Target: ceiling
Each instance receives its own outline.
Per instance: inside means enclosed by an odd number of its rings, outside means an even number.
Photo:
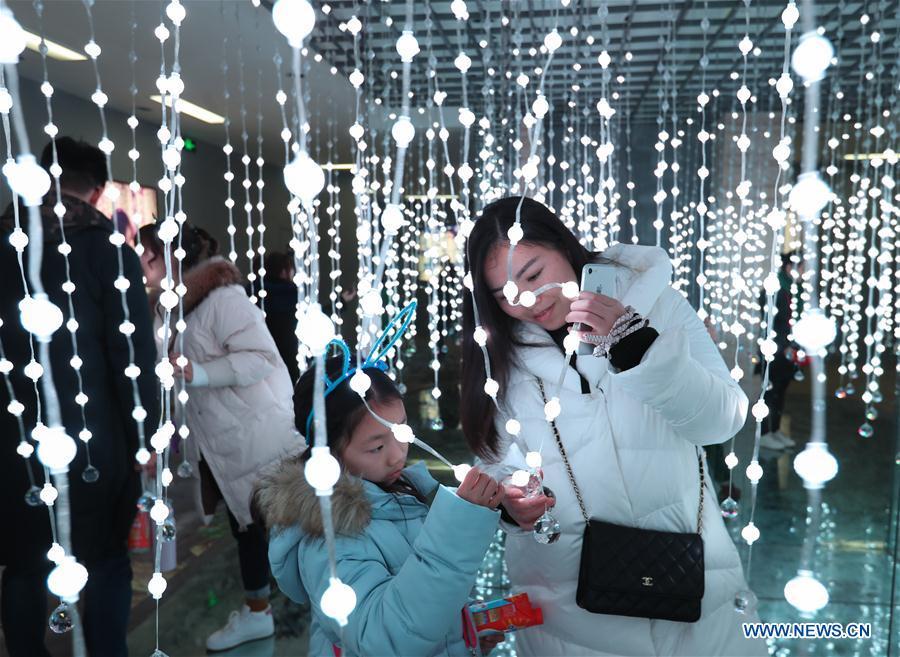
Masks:
[[[556,0],[467,0],[468,22],[457,21],[448,2],[413,2],[413,26],[423,51],[412,64],[413,107],[424,107],[430,97],[427,73],[430,53],[447,108],[463,106],[462,77],[452,62],[463,48],[474,62],[467,77],[468,104],[479,113],[490,89],[496,113],[511,112],[519,72],[531,73],[530,96],[537,78],[533,68],[545,65],[546,55],[528,50],[541,46],[544,36],[556,25],[564,40],[545,75],[545,88],[557,122],[571,99],[589,120],[596,121],[603,69],[596,63],[606,37],[611,58],[611,90],[620,94],[613,107],[633,121],[652,121],[659,113],[661,92],[682,117],[696,109],[696,98],[704,81],[701,57],[705,46],[709,59],[705,74],[706,90],[721,89],[717,111],[732,111],[739,82],[729,76],[742,68],[738,42],[744,33],[745,4],[737,0],[693,0],[660,3],[629,0],[574,2],[565,8]],[[231,119],[231,137],[238,151],[241,134],[239,78],[242,60],[245,81],[244,102],[250,151],[254,154],[259,114],[266,158],[280,162],[283,155],[281,115],[273,97],[282,83],[289,92],[289,48],[270,20],[271,0],[254,7],[250,0],[183,0],[188,13],[182,28],[180,59],[187,99]],[[346,77],[356,67],[352,35],[340,26],[355,13],[363,22],[360,54],[369,98],[383,98],[380,108],[372,105],[367,118],[377,127],[399,104],[401,64],[394,45],[403,28],[407,3],[402,1],[312,0],[317,9],[317,24],[309,43],[311,51],[323,55],[321,63],[305,57],[313,149],[326,149],[330,139],[336,142],[332,158],[317,153],[320,160],[348,161],[351,150],[347,129],[355,120],[355,94]],[[149,100],[160,69],[160,47],[153,33],[166,3],[149,0],[96,0],[93,9],[97,41],[103,49],[98,65],[111,108],[130,114],[132,74],[129,64],[133,21],[137,26],[135,37],[138,118],[158,122],[159,108]],[[854,102],[862,53],[868,63],[875,54],[869,35],[876,26],[883,36],[878,45],[886,98],[897,77],[900,0],[863,2],[817,2],[818,22],[838,48],[838,75],[828,78],[845,87],[845,107]],[[761,52],[750,56],[747,85],[759,96],[759,107],[769,109],[768,79],[780,73],[784,55],[783,0],[759,0],[749,3],[750,37]],[[47,37],[79,51],[90,37],[84,4],[76,0],[45,0],[43,26]],[[87,99],[96,87],[90,62],[50,62],[49,75],[54,87]],[[225,128],[204,124],[185,117],[184,132],[198,139],[221,145]],[[39,33],[39,20],[31,0],[8,0],[9,5],[25,28]],[[27,50],[19,67],[23,77],[41,80],[40,56]],[[286,60],[279,80],[273,58],[278,54]],[[171,66],[173,38],[166,43],[167,69]],[[229,65],[226,102],[222,61]],[[447,113],[448,124],[458,126],[455,110]],[[858,19],[865,11],[873,18],[866,27]],[[634,55],[630,63],[624,60],[626,50]],[[577,38],[568,30],[577,25]]]
[[[696,109],[696,98],[703,82],[701,60],[705,46],[709,61],[706,71],[706,90],[721,89],[730,112],[739,83],[730,79],[731,72],[741,72],[742,57],[738,47],[749,14],[749,36],[761,52],[749,56],[748,85],[763,101],[769,78],[781,74],[784,57],[784,30],[780,17],[785,0],[747,0],[748,8],[738,0],[693,0],[669,2],[626,0],[574,2],[564,8],[558,0],[467,0],[468,21],[457,21],[447,1],[413,2],[413,28],[423,50],[413,65],[413,91],[419,99],[427,98],[428,18],[432,26],[431,47],[440,88],[448,93],[447,106],[462,106],[462,76],[452,62],[462,49],[474,62],[468,74],[469,105],[481,108],[485,79],[490,79],[496,97],[506,97],[520,71],[532,74],[532,88],[537,77],[532,69],[545,65],[546,56],[529,50],[541,46],[545,35],[556,26],[564,40],[544,78],[551,105],[558,109],[571,98],[573,84],[579,85],[578,107],[592,110],[600,96],[602,70],[597,61],[607,34],[612,88],[621,94],[614,106],[638,120],[655,118],[660,110],[660,91],[668,78],[675,81],[677,111],[682,114]],[[399,58],[393,46],[404,28],[406,1],[359,3],[354,0],[330,0],[330,14],[321,14],[311,43],[347,74],[354,69],[352,34],[339,28],[355,12],[363,22],[362,53],[376,94],[397,93],[398,82],[391,84],[390,71],[399,70]],[[897,0],[874,2],[831,1],[815,2],[818,19],[838,51],[838,80],[845,81],[847,101],[852,100],[860,73],[861,42],[865,43],[865,57],[871,57],[875,49],[868,37],[875,26],[881,32],[880,61],[887,63],[885,88],[896,73],[900,4]],[[858,18],[866,12],[873,18],[865,28]],[[626,76],[624,85],[615,82],[620,73]],[[666,98],[671,100],[671,84],[666,84]],[[630,64],[624,60],[625,51],[633,54]],[[802,30],[797,22],[794,43]],[[576,61],[582,65],[579,71],[572,69]],[[568,30],[578,27],[577,38]],[[494,76],[485,73],[493,66]],[[705,33],[703,19],[709,20]]]
[[[241,125],[240,64],[243,60],[245,89],[244,100],[250,154],[256,154],[257,116],[261,112],[264,153],[268,161],[283,162],[282,120],[275,96],[280,86],[273,58],[278,52],[285,60],[281,81],[286,91],[290,90],[290,57],[287,42],[275,29],[266,7],[255,8],[249,0],[184,0],[187,16],[182,25],[180,60],[185,87],[184,98],[218,114],[231,116],[231,139],[240,153]],[[135,47],[138,59],[135,65],[138,119],[158,125],[161,109],[148,98],[157,93],[155,83],[161,65],[160,45],[153,32],[160,21],[166,3],[150,0],[96,0],[93,7],[96,38],[103,51],[98,60],[103,89],[110,99],[107,107],[130,114],[132,75],[129,57],[132,45],[132,22],[136,22]],[[332,75],[326,62],[317,63],[310,58],[304,77],[312,93],[309,100],[314,149],[326,147],[328,136],[339,128],[342,137],[354,119],[354,91],[343,75]],[[44,0],[43,22],[45,37],[80,52],[89,39],[89,24],[83,3],[77,0]],[[97,87],[90,61],[66,62],[48,60],[49,78],[55,88],[88,99]],[[224,144],[224,127],[183,116],[182,126],[186,135],[215,144]],[[29,32],[40,33],[39,19],[31,0],[7,0],[17,19]],[[27,79],[42,80],[41,60],[38,54],[26,49],[19,65],[20,74]],[[172,67],[174,35],[166,41],[167,72]],[[230,99],[226,107],[223,61],[227,61]],[[61,131],[66,132],[65,115],[57,118]]]

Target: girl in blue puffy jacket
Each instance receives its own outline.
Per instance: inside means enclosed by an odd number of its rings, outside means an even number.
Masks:
[[[408,444],[397,441],[392,432],[369,413],[360,397],[345,380],[326,396],[326,419],[329,447],[343,469],[332,496],[338,578],[355,590],[357,604],[344,627],[321,611],[321,597],[330,584],[329,560],[316,492],[302,474],[309,451],[283,462],[263,476],[256,490],[254,504],[270,531],[269,558],[279,588],[295,602],[311,604],[310,657],[451,656],[477,654],[462,615],[478,571],[498,525],[504,486],[474,468],[455,491],[438,484],[421,463],[406,468]],[[364,370],[372,382],[365,399],[374,412],[390,423],[405,424],[407,418],[401,395],[389,377],[378,368]],[[312,409],[314,368],[302,375],[295,389],[295,422],[302,433]],[[343,371],[340,359],[325,361],[329,380],[337,380]],[[478,645],[485,654],[499,642],[496,638]]]

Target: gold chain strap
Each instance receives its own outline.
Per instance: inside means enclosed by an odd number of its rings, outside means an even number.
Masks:
[[[550,423],[557,445],[561,455],[571,484],[573,488],[583,517],[586,523],[589,523],[589,517],[579,488],[574,477],[574,474],[561,439],[555,420],[551,420]],[[697,533],[702,534],[702,522],[704,502],[705,470],[702,455],[698,447],[697,449],[698,460],[700,476],[700,494],[697,525]],[[543,402],[546,406],[547,400],[543,381],[538,378],[538,382]]]

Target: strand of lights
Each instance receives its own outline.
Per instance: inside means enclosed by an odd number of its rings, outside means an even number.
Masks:
[[[132,337],[134,326],[130,319],[130,312],[127,301],[128,280],[124,277],[124,267],[122,247],[125,243],[125,238],[114,221],[110,241],[116,249],[118,268],[118,274],[115,285],[120,295],[123,317],[119,330],[124,337],[129,355],[129,363],[124,372],[126,377],[130,380],[133,406],[132,417],[135,423],[139,445],[143,446],[145,442],[145,432],[144,421],[148,415],[141,401],[137,380],[140,370],[134,362],[135,351]],[[105,156],[108,180],[113,180],[111,161],[114,144],[108,137],[105,107],[108,99],[102,88],[98,62],[101,50],[94,37],[94,24],[91,0],[83,0],[88,20],[90,37],[85,49],[91,60],[96,80],[96,89],[91,98],[98,109],[102,133],[98,146]],[[118,188],[109,185],[103,194],[112,202],[113,217],[118,209]]]
[[[706,274],[706,254],[709,244],[706,238],[706,223],[708,210],[705,193],[705,183],[710,173],[707,163],[707,144],[710,136],[706,129],[706,108],[710,101],[710,97],[707,92],[707,71],[709,64],[709,60],[707,52],[708,42],[708,34],[710,23],[708,17],[708,2],[704,1],[704,17],[701,21],[701,28],[703,36],[703,47],[699,64],[701,68],[701,90],[697,97],[698,111],[700,115],[700,127],[696,137],[700,145],[701,162],[697,172],[697,176],[699,180],[699,192],[696,208],[699,224],[699,237],[697,241],[697,248],[699,252],[698,275],[696,279],[698,286],[698,316],[705,321],[709,316],[706,306],[706,289],[708,280]]]
[[[262,92],[261,88],[262,70],[259,70],[259,78],[260,82],[257,89],[258,93],[257,98],[258,102],[257,111],[257,155],[256,162],[258,173],[258,178],[255,184],[257,188],[257,201],[256,208],[259,215],[259,221],[257,229],[259,240],[257,251],[259,262],[259,267],[257,272],[259,279],[259,290],[260,308],[265,316],[265,300],[267,293],[264,280],[266,275],[265,260],[266,249],[264,242],[266,228],[264,216],[265,203],[263,197],[263,190],[264,186],[263,171],[265,161],[263,157],[262,112]]]
[[[71,270],[69,258],[71,248],[66,239],[63,217],[67,208],[61,203],[62,194],[60,183],[61,168],[59,164],[55,138],[58,133],[58,129],[53,120],[52,104],[53,86],[49,83],[43,31],[43,4],[39,0],[33,4],[39,19],[42,47],[39,48],[42,62],[43,80],[41,91],[45,97],[48,120],[43,131],[51,138],[52,162],[50,169],[57,201],[53,210],[59,221],[61,240],[58,250],[64,260],[66,279],[62,286],[67,298],[67,310],[69,319],[66,324],[70,334],[73,356],[70,361],[70,365],[75,372],[78,391],[74,399],[79,407],[82,427],[77,437],[84,443],[87,457],[87,465],[80,475],[85,483],[95,483],[99,477],[99,471],[92,465],[90,443],[92,432],[88,430],[85,409],[88,399],[84,392],[81,372],[82,360],[79,355],[76,332],[78,324],[76,320],[72,296],[75,291],[75,285],[71,278]]]
[[[318,303],[318,259],[313,260],[310,302],[305,315],[298,323],[301,339],[313,355],[315,362],[315,382],[313,399],[315,435],[311,456],[304,469],[307,481],[316,489],[329,556],[330,584],[320,602],[323,612],[336,619],[342,628],[356,605],[356,592],[337,577],[334,546],[335,537],[330,497],[340,473],[340,467],[327,445],[324,387],[324,354],[335,333],[334,325],[322,311]],[[277,29],[287,38],[293,52],[293,66],[295,97],[299,127],[297,138],[298,151],[294,160],[284,167],[285,183],[291,193],[299,198],[309,219],[311,253],[315,256],[319,247],[313,219],[313,201],[324,185],[324,175],[320,167],[307,153],[306,140],[306,118],[301,83],[301,47],[315,25],[315,12],[306,0],[277,0],[272,11],[273,20]]]
[[[7,410],[22,427],[17,453],[26,460],[26,468],[31,486],[25,496],[27,502],[35,507],[44,500],[40,496],[41,489],[37,488],[28,460],[34,452],[34,447],[28,442],[24,432],[24,424],[21,418],[26,407],[12,395]],[[28,235],[21,229],[19,198],[14,194],[12,207],[15,227],[9,239],[16,252],[18,266],[23,288],[23,300],[32,298],[24,263],[23,254],[30,241]],[[10,113],[15,104],[12,96],[6,87],[4,66],[0,65],[0,112],[6,144],[6,163],[3,172],[6,177],[16,161],[13,155],[10,122]],[[30,361],[23,372],[31,379],[35,397],[35,417],[39,418],[43,416],[40,392],[38,381],[42,372],[38,364],[33,338],[29,337]],[[49,507],[56,498],[56,491],[49,483],[49,473],[45,466],[44,471],[46,498],[50,499]],[[12,362],[3,363],[3,371],[5,378],[12,370]],[[51,528],[55,527],[55,521],[52,512],[50,514]],[[12,14],[6,14],[14,21]],[[18,53],[14,57],[17,62]],[[36,438],[32,433],[32,437],[36,442]]]
[[[78,445],[65,433],[59,401],[54,384],[50,348],[51,335],[63,325],[63,312],[50,301],[44,289],[40,274],[43,257],[43,228],[39,207],[51,184],[50,177],[36,162],[30,151],[29,139],[21,110],[11,115],[20,150],[19,158],[4,165],[3,172],[14,194],[13,205],[18,205],[18,197],[22,198],[28,213],[28,279],[31,284],[31,291],[20,304],[21,320],[23,326],[39,344],[40,375],[47,426],[38,423],[33,434],[38,443],[37,454],[39,459],[50,471],[54,484],[45,483],[44,491],[50,490],[43,500],[48,506],[55,502],[57,539],[48,555],[57,563],[48,577],[48,589],[68,604],[73,622],[73,653],[78,657],[86,654],[76,603],[87,580],[87,570],[71,556],[71,524],[68,482],[69,465],[76,455]],[[10,50],[0,55],[0,66],[4,71],[12,106],[21,107],[17,66],[19,56],[24,49],[24,38],[20,39],[21,27],[3,3],[0,7],[1,30],[0,39]]]
[[[224,203],[227,210],[228,222],[227,232],[229,237],[229,250],[228,257],[232,264],[236,264],[238,256],[235,243],[236,228],[234,222],[234,209],[235,201],[232,195],[232,183],[234,179],[231,157],[233,150],[230,138],[231,118],[230,102],[231,94],[229,88],[228,39],[223,30],[223,53],[222,58],[223,92],[225,107],[225,119],[224,123],[225,143],[222,150],[225,155],[226,169],[224,176],[226,183],[226,198]],[[220,9],[223,26],[225,26],[224,3],[220,5]]]
[[[792,31],[799,15],[795,3],[791,0],[780,15],[785,31],[783,64],[781,76],[776,83],[781,106],[778,143],[771,153],[779,168],[773,185],[772,210],[765,219],[771,231],[769,261],[769,271],[764,282],[766,301],[764,317],[764,335],[758,344],[764,359],[760,394],[751,411],[756,423],[751,463],[747,470],[751,485],[751,500],[749,521],[744,530],[753,536],[759,533],[748,528],[754,525],[757,502],[759,474],[758,463],[762,423],[770,412],[763,398],[769,386],[771,364],[775,357],[777,346],[775,341],[774,320],[776,312],[776,297],[781,287],[778,272],[780,265],[779,253],[781,244],[780,237],[785,225],[785,213],[779,206],[779,189],[782,173],[789,170],[790,142],[786,135],[786,118],[789,96],[793,86],[789,71]],[[755,608],[755,596],[748,590],[738,592],[735,601],[735,608],[742,611]],[[737,513],[737,503],[729,496],[722,504],[722,512],[725,517],[734,517]],[[753,541],[748,541],[746,577],[749,582],[752,570]],[[730,480],[733,475],[733,466],[736,462],[733,442],[729,456]]]

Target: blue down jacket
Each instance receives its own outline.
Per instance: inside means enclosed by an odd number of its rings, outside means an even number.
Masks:
[[[320,599],[329,585],[330,574],[318,500],[303,475],[301,462],[297,458],[283,461],[278,468],[264,476],[256,494],[256,505],[271,529],[269,551],[272,571],[281,590],[295,602],[311,604],[312,621],[309,657],[334,657],[333,645],[341,648],[343,657],[413,656],[417,657],[470,655],[463,640],[461,611],[475,583],[476,575],[498,526],[499,512],[468,503],[432,478],[422,462],[406,469],[403,476],[432,503],[430,507],[412,496],[387,493],[373,483],[343,474],[332,496],[338,577],[356,591],[357,605],[344,629],[320,610]]]

